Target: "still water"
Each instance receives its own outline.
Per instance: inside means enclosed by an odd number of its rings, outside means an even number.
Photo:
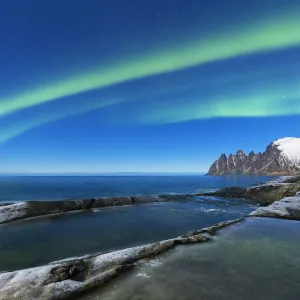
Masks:
[[[98,252],[123,249],[124,248],[162,240],[184,234],[191,230],[205,227],[221,221],[239,218],[249,213],[255,209],[256,205],[243,200],[222,199],[211,197],[196,197],[188,201],[138,205],[121,207],[113,207],[100,210],[64,214],[24,220],[0,225],[0,270],[12,270],[35,266],[64,258]]]
[[[216,241],[192,246],[180,247],[153,260],[149,260],[140,267],[112,281],[107,286],[80,299],[81,300],[191,300],[199,299],[212,300],[254,300],[298,300],[300,292],[300,222],[274,219],[253,219],[226,229],[221,234]]]
[[[0,176],[0,201],[48,200],[75,198],[85,198],[107,196],[118,196],[144,194],[184,193],[204,192],[225,187],[234,186],[246,187],[252,184],[267,180],[271,177],[259,176],[213,176],[191,175],[181,176],[177,175],[175,176]]]
[[[200,229],[218,222],[243,216],[255,209],[256,205],[241,199],[237,200],[208,197],[196,197],[187,202],[177,202],[150,204],[135,206],[109,208],[92,212],[80,212],[32,219],[0,225],[0,270],[12,270],[35,266],[64,258],[98,252],[116,250],[134,246],[178,236],[194,229]],[[104,196],[118,196],[140,194],[181,193],[190,193],[201,192],[228,186],[246,186],[270,179],[268,177],[244,176],[220,177],[191,175],[193,176],[101,176],[95,177],[81,176],[50,176],[30,177],[20,176],[0,177],[0,201],[16,201],[32,199],[45,199],[80,198]]]

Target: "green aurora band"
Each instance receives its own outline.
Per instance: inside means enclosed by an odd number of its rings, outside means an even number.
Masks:
[[[293,93],[285,93],[285,96],[277,96],[281,93],[268,91],[263,93],[255,93],[247,95],[237,95],[233,97],[226,95],[220,96],[209,101],[201,102],[194,99],[185,99],[181,102],[163,107],[154,107],[146,113],[139,115],[139,122],[147,124],[164,124],[191,121],[201,119],[207,119],[221,117],[226,117],[230,118],[235,117],[258,117],[300,115],[300,91],[295,89]]]
[[[34,128],[47,124],[47,123],[57,121],[64,118],[82,114],[91,111],[113,105],[123,101],[117,98],[116,99],[100,100],[96,101],[92,99],[88,99],[87,103],[83,106],[77,105],[70,106],[70,105],[63,110],[62,111],[60,107],[52,108],[52,110],[46,110],[37,114],[32,115],[32,114],[27,115],[16,122],[12,122],[5,125],[5,130],[0,131],[0,144],[14,138]]]
[[[237,30],[213,36],[210,38],[201,39],[182,46],[164,49],[148,55],[142,55],[111,66],[103,69],[96,70],[79,75],[73,76],[57,82],[45,83],[38,88],[29,90],[0,100],[0,116],[7,115],[19,110],[47,102],[89,91],[110,86],[128,81],[176,71],[203,64],[264,51],[271,51],[286,48],[300,46],[300,12],[295,9],[295,12],[284,15],[284,17],[278,17],[274,16],[270,18],[244,26],[236,26]],[[220,111],[222,116],[226,112]],[[251,115],[251,109],[248,114]]]
[[[198,97],[182,98],[174,100],[180,86],[176,86],[168,93],[164,90],[155,89],[149,90],[146,94],[154,100],[146,105],[146,110],[144,105],[134,108],[132,120],[127,119],[127,122],[150,125],[157,124],[165,124],[220,117],[253,117],[282,116],[295,115],[300,114],[300,89],[298,84],[299,80],[296,78],[287,85],[281,85],[277,82],[273,85],[266,86],[252,85],[253,89],[249,88],[238,95],[234,91],[226,92],[221,95],[209,97],[202,101]],[[16,137],[32,129],[60,119],[77,115],[98,109],[128,101],[137,102],[144,101],[143,97],[144,93],[142,90],[142,94],[132,95],[122,98],[119,97],[102,100],[98,98],[86,98],[85,106],[78,105],[74,105],[69,101],[62,111],[60,106],[56,106],[38,113],[33,110],[25,116],[18,119],[18,122],[11,122],[5,125],[5,129],[0,132],[0,143],[2,143]],[[164,102],[156,101],[157,97],[161,97],[163,94]],[[236,78],[232,77],[230,81],[236,85]],[[238,73],[239,77],[246,74]],[[10,116],[6,117],[9,121]],[[256,76],[255,72],[252,76]]]

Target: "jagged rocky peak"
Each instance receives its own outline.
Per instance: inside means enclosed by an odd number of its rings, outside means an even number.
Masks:
[[[230,153],[228,158],[224,152],[217,161],[215,161],[209,170],[208,175],[275,175],[288,175],[298,173],[300,172],[300,138],[292,137],[288,137],[279,139],[269,144],[264,152],[255,153],[252,150],[247,156],[243,150],[238,150],[235,155]]]
[[[250,158],[254,157],[255,155],[254,151],[251,151],[248,156]]]

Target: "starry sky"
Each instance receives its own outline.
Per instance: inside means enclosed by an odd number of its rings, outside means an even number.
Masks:
[[[1,0],[0,8],[0,173],[61,173],[138,172],[205,172],[213,161],[223,152],[227,153],[242,149],[246,152],[261,151],[273,140],[287,136],[300,136],[300,0],[294,0],[151,0]]]

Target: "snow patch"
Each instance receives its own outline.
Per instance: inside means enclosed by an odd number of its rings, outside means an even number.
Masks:
[[[284,157],[285,157],[293,163],[297,165],[300,165],[300,138],[292,137],[288,137],[280,139],[279,139],[272,143],[281,151],[281,152]]]
[[[147,273],[141,272],[136,275],[138,277],[146,278],[150,278],[150,277]]]

